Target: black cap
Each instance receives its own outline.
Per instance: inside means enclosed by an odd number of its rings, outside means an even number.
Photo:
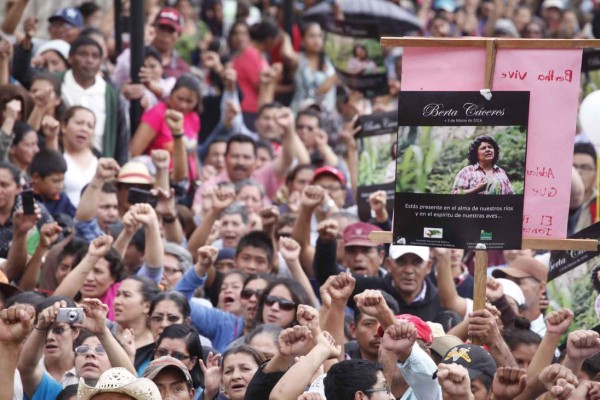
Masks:
[[[490,389],[496,370],[496,363],[490,354],[481,347],[473,344],[461,344],[450,349],[443,358],[442,363],[447,364],[457,364],[462,366],[467,369],[469,376],[472,381],[478,378],[483,378],[486,388]]]

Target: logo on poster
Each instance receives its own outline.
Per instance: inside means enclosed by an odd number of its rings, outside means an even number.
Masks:
[[[480,235],[480,240],[492,240],[492,233],[490,232],[486,232],[485,230],[481,230]]]
[[[443,238],[443,229],[441,228],[434,228],[424,227],[424,231],[423,236],[426,238]]]

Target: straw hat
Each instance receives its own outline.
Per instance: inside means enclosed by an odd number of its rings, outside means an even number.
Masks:
[[[154,382],[146,378],[137,378],[124,368],[120,367],[114,367],[102,373],[95,387],[86,385],[82,377],[80,380],[77,396],[78,400],[88,400],[98,394],[105,393],[119,393],[127,395],[137,400],[161,400],[160,392]]]

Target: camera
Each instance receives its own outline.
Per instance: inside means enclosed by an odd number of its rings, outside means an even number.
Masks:
[[[84,313],[82,308],[62,308],[58,310],[56,322],[72,324],[77,323],[82,323],[84,319]]]

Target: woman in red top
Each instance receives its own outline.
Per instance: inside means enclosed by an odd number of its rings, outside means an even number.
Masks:
[[[182,113],[184,117],[183,125],[185,146],[188,151],[190,179],[191,183],[196,180],[198,172],[196,150],[198,133],[200,129],[200,107],[202,103],[200,87],[200,83],[197,78],[187,74],[178,78],[169,97],[166,102],[160,102],[142,115],[140,123],[130,145],[132,157],[144,154],[150,154],[153,149],[166,149],[173,155],[174,138],[165,118],[166,110],[171,109]]]
[[[237,74],[238,83],[243,95],[241,107],[246,125],[251,129],[254,129],[254,119],[259,107],[260,77],[262,70],[268,67],[268,63],[261,53],[251,42],[248,25],[242,21],[238,21],[232,26],[229,37],[229,46],[232,52],[232,67],[236,70]]]

